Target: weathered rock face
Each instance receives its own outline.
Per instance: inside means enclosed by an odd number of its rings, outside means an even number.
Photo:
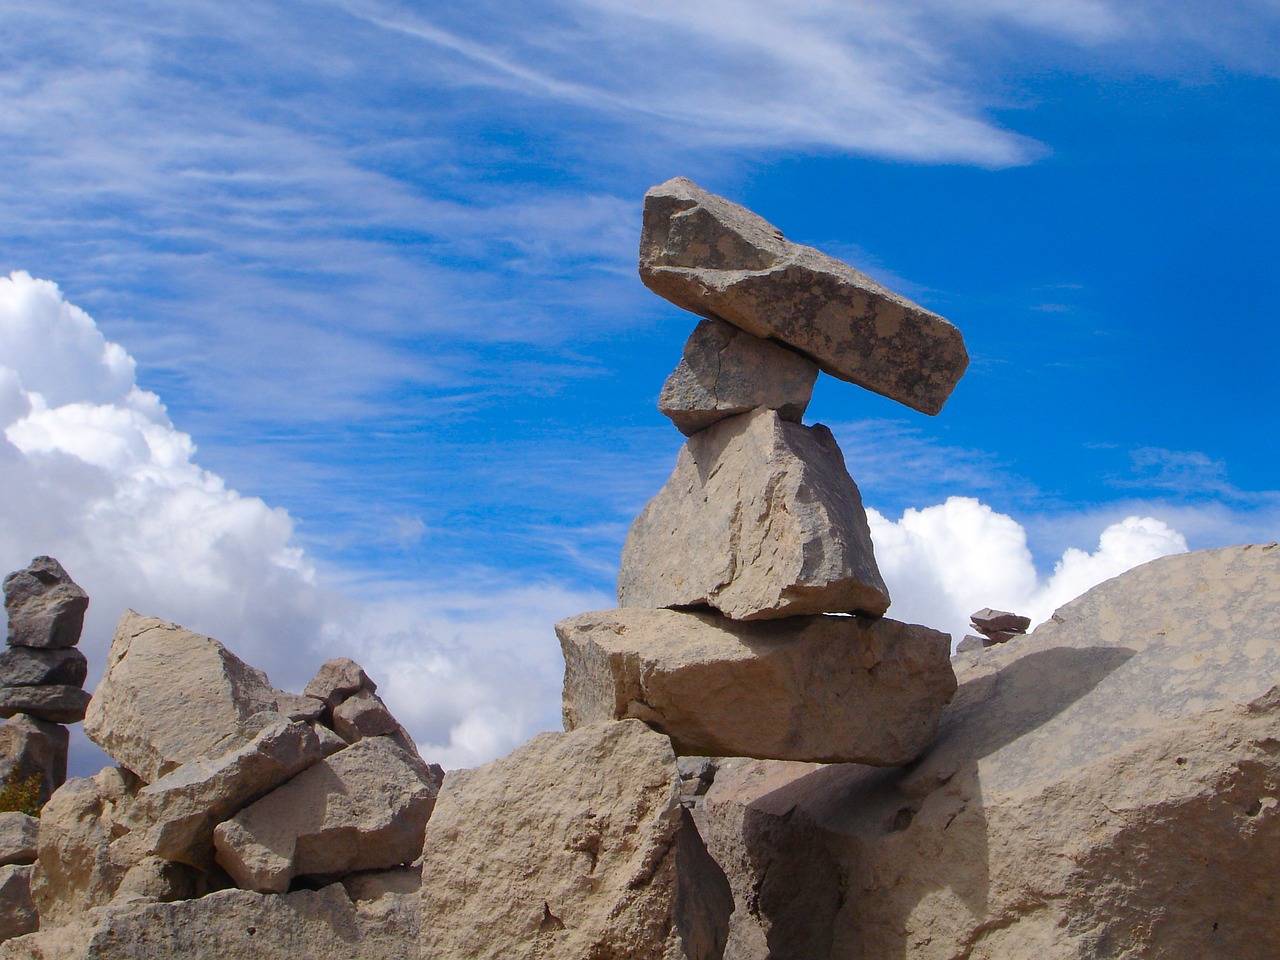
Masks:
[[[217,827],[214,833],[217,860],[240,887],[265,892],[284,892],[296,876],[333,876],[357,871],[392,867],[416,859],[422,848],[422,837],[442,780],[437,768],[430,768],[388,737],[368,737],[314,765]]]
[[[774,226],[746,209],[707,192],[685,178],[677,178],[650,189],[646,195],[640,251],[640,276],[648,288],[674,303],[701,316],[725,320],[758,337],[778,340],[813,358],[824,371],[931,415],[939,412],[968,365],[968,356],[959,331],[943,318],[890,291],[848,265],[808,247],[788,242]]]
[[[30,894],[30,883],[33,867],[22,865],[0,866],[0,942],[35,931],[39,925],[39,916]]]
[[[747,620],[832,612],[860,611],[879,616],[889,607],[888,593],[878,571],[862,501],[831,432],[822,426],[806,427],[782,421],[774,411],[762,410],[719,422],[690,438],[680,452],[672,477],[632,525],[624,548],[618,586],[621,607],[713,606],[732,619]]]
[[[147,851],[205,870],[211,868],[214,860],[213,829],[244,807],[266,795],[324,757],[320,740],[309,724],[279,718],[268,723],[250,742],[217,757],[189,761],[138,791],[123,820],[127,829],[146,836]]]
[[[19,714],[27,714],[37,719],[60,724],[76,723],[84,718],[91,696],[78,686],[58,685],[54,686],[0,686],[0,717],[9,718]]]
[[[1280,718],[1280,548],[1270,545],[1208,551],[1159,559],[1094,588],[1024,639],[956,660],[960,686],[932,749],[909,770],[877,770],[855,765],[802,768],[751,760],[766,787],[741,797],[747,808],[817,823],[843,878],[844,899],[830,931],[833,959],[900,957],[916,960],[1006,960],[1011,957],[1083,960],[1117,957],[1257,957],[1267,953],[1280,928],[1273,901],[1276,852],[1280,847],[1280,753],[1276,747]],[[763,843],[752,856],[787,859],[786,846]]]
[[[937,631],[884,619],[824,616],[740,624],[714,614],[626,608],[585,614],[561,622],[556,628],[565,658],[564,715],[566,728],[628,716],[646,721],[670,737],[678,754],[899,764],[914,760],[931,742],[941,712],[957,688],[949,657],[950,637]]]
[[[326,706],[333,708],[346,699],[363,690],[372,693],[376,692],[377,686],[354,660],[344,657],[327,660],[321,667],[314,678],[308,683],[304,691],[306,696],[322,701]]]
[[[691,435],[725,418],[749,412],[756,407],[766,407],[777,411],[782,419],[799,423],[809,402],[818,371],[817,365],[793,351],[755,336],[721,320],[703,320],[696,327],[685,346],[682,359],[663,387],[658,402],[659,409],[686,435]]]
[[[28,567],[5,576],[3,586],[8,622],[8,642],[10,646],[45,648],[65,648],[74,646],[78,643],[89,598],[55,559],[44,555],[33,559]]]
[[[0,653],[0,685],[7,686],[69,685],[81,688],[87,676],[87,660],[82,652],[74,648],[44,649],[25,647],[12,647]]]
[[[79,924],[35,933],[0,945],[1,960],[212,960],[252,957],[256,960],[420,960],[417,897],[387,896],[369,904],[354,905],[338,883],[317,890],[302,890],[280,896],[228,889],[201,898],[171,903],[136,901],[100,909]],[[425,956],[431,956],[428,939],[424,944]]]
[[[218,755],[252,738],[258,730],[244,723],[253,715],[276,710],[280,696],[262,672],[248,665],[215,640],[194,633],[173,624],[127,611],[119,622],[103,676],[85,716],[85,733],[117,762],[149,783],[156,780],[180,765],[209,755]]]
[[[366,690],[361,690],[341,702],[333,711],[333,728],[347,743],[354,743],[366,737],[395,735],[407,737],[402,728],[379,697]]]
[[[0,812],[0,865],[23,865],[32,863],[36,860],[38,819],[20,812]]]
[[[704,960],[721,957],[731,903],[724,875],[711,863],[678,802],[676,762],[667,739],[636,721],[597,724],[565,734],[542,734],[505,758],[476,769],[451,773],[428,829],[424,852],[422,891],[424,954],[485,960],[592,957],[601,960]]]
[[[42,803],[66,780],[69,734],[65,727],[19,714],[0,725],[0,783],[35,776],[40,777],[39,798]]]

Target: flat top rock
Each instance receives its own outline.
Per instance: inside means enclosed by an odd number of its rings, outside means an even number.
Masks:
[[[850,266],[812,248],[788,242],[777,228],[747,209],[708,192],[686,178],[675,178],[646,192],[640,250],[640,277],[653,292],[698,315],[726,320],[761,338],[774,338],[811,357],[826,372],[928,414],[937,414],[968,366],[968,357],[960,332],[946,320],[886,288]]]

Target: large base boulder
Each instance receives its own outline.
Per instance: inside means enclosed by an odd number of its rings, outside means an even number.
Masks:
[[[626,607],[712,606],[733,619],[745,620],[852,611],[881,615],[889,606],[888,592],[879,574],[861,497],[831,432],[821,425],[806,427],[781,420],[775,411],[763,410],[724,420],[692,436],[681,449],[673,475],[635,521],[626,539],[618,582],[619,605]]]
[[[543,734],[500,760],[475,769],[450,773],[426,836],[422,877],[424,955],[492,960],[539,960],[552,957],[609,960],[720,960],[732,901],[724,876],[708,856],[678,798],[676,760],[665,737],[632,720],[597,724],[565,734]]]
[[[857,270],[814,249],[787,241],[778,229],[751,211],[705,191],[687,179],[677,178],[650,189],[645,196],[640,255],[640,277],[657,294],[701,316],[725,320],[758,337],[778,340],[813,358],[824,371],[928,414],[938,413],[967,367],[968,357],[960,332],[945,319],[890,291]]]
[[[937,631],[882,618],[819,616],[741,623],[708,613],[623,608],[580,615],[557,624],[565,660],[564,715],[566,729],[603,720],[631,717],[646,721],[670,737],[678,754],[899,764],[915,759],[931,742],[942,710],[957,689],[949,657],[950,637]]]

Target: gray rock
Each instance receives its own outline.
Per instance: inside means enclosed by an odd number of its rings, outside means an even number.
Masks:
[[[0,865],[21,865],[34,863],[37,853],[37,833],[39,822],[37,818],[21,812],[0,812]]]
[[[633,524],[625,542],[618,586],[620,606],[645,608],[708,605],[737,620],[785,617],[816,613],[860,611],[879,616],[889,607],[888,592],[880,576],[860,495],[831,432],[821,425],[806,427],[782,421],[774,411],[760,410],[718,423],[687,439],[671,477]]]
[[[0,943],[33,932],[39,928],[39,916],[31,896],[30,886],[33,867],[25,865],[0,866]]]
[[[252,741],[217,757],[196,759],[186,763],[139,790],[123,821],[125,828],[147,835],[147,850],[162,857],[206,870],[214,866],[213,828],[323,758],[322,747],[314,729],[307,723],[290,721],[281,716],[267,723]]]
[[[975,629],[994,640],[997,635],[1005,635],[1005,641],[1015,635],[1024,634],[1030,626],[1030,618],[1005,611],[984,608],[972,614],[970,618]]]
[[[297,721],[314,722],[320,720],[326,710],[326,704],[322,701],[311,697],[292,694],[277,690],[276,711],[291,720]]]
[[[793,351],[770,341],[761,339],[721,320],[703,320],[698,324],[684,347],[682,360],[664,384],[658,403],[660,411],[671,419],[683,434],[691,435],[727,417],[749,412],[756,407],[775,409],[783,420],[799,422],[810,400],[818,369],[813,362]]]
[[[82,688],[86,678],[88,666],[86,657],[76,648],[40,649],[29,647],[11,647],[0,653],[0,686],[68,685]]]
[[[968,357],[960,332],[943,318],[885,288],[857,270],[810,247],[789,243],[773,225],[746,209],[707,192],[685,178],[677,178],[650,189],[645,197],[639,274],[651,291],[700,316],[723,319],[758,337],[779,340],[812,358],[824,371],[930,415],[939,412],[968,365]]]
[[[478,960],[536,960],[540,958],[612,958],[632,960],[710,960],[721,957],[732,901],[725,878],[706,853],[678,798],[676,764],[667,739],[636,721],[599,723],[564,734],[541,734],[506,757],[475,769],[451,772],[427,831],[422,868],[422,924],[432,956]]]
[[[78,686],[59,685],[55,686],[0,686],[0,717],[9,718],[19,714],[26,714],[38,719],[54,723],[69,724],[83,721],[91,696]]]
[[[333,728],[347,743],[354,743],[366,737],[395,735],[408,736],[380,698],[367,690],[360,690],[350,696],[333,709]]]
[[[313,679],[309,682],[304,690],[304,695],[323,701],[328,707],[333,708],[352,695],[362,690],[372,693],[376,692],[377,686],[354,659],[343,657],[330,659],[323,664]]]
[[[8,645],[42,648],[65,648],[75,646],[79,640],[89,599],[85,591],[78,586],[56,559],[44,555],[33,559],[27,568],[10,574],[2,581],[8,620]]]
[[[69,734],[66,727],[22,714],[18,714],[0,725],[0,784],[11,783],[33,777],[39,777],[38,800],[43,804],[66,780]]]
[[[644,720],[670,737],[678,755],[727,756],[899,765],[915,759],[931,743],[940,714],[957,688],[949,657],[950,637],[935,630],[884,619],[820,616],[751,623],[734,622],[713,614],[665,610],[621,609],[579,615],[556,625],[565,659],[564,720],[566,728],[628,717]]]
[[[117,762],[150,783],[183,764],[204,757],[221,754],[254,738],[259,728],[247,722],[255,715],[275,712],[280,696],[263,673],[242,661],[217,641],[173,624],[127,611],[119,622],[104,673],[85,716],[85,733]]]
[[[986,638],[972,635],[967,635],[957,644],[955,652],[959,654],[969,653],[981,651],[990,645]]]
[[[388,868],[413,861],[421,852],[424,830],[440,787],[440,776],[388,737],[368,737],[316,764],[217,827],[214,834],[218,862],[242,888],[276,893],[286,891],[295,876],[337,876],[355,871]]]

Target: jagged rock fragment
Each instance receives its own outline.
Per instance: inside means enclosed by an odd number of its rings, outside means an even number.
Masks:
[[[0,865],[22,864],[30,864],[35,861],[37,850],[37,833],[39,822],[37,818],[21,812],[0,812]]]
[[[84,718],[91,696],[78,686],[58,685],[54,686],[0,686],[0,717],[9,718],[19,714],[27,714],[37,719],[60,724],[76,723]]]
[[[910,762],[930,744],[940,713],[957,688],[949,657],[950,637],[937,631],[889,620],[825,615],[741,624],[710,613],[623,608],[580,615],[556,625],[565,659],[564,716],[566,728],[624,717],[642,719],[670,737],[678,754],[868,763],[894,765]]]
[[[388,737],[368,737],[316,764],[215,828],[214,836],[218,862],[242,888],[275,893],[286,891],[294,877],[339,875],[360,870],[387,868],[412,861],[421,853],[423,833],[440,787],[441,775]]]
[[[69,737],[66,727],[22,714],[18,714],[0,725],[0,784],[12,784],[33,778],[38,781],[37,797],[43,804],[66,780]]]
[[[39,916],[30,893],[31,876],[34,868],[28,865],[0,865],[0,943],[33,932],[39,928]]]
[[[542,734],[502,759],[474,769],[450,773],[427,832],[422,873],[422,929],[429,932],[429,950],[441,957],[466,957],[475,960],[534,960],[538,958],[627,958],[631,960],[710,960],[721,957],[732,902],[725,878],[708,856],[679,802],[676,764],[668,740],[636,721],[598,723],[566,734]]]
[[[117,762],[148,782],[155,781],[180,765],[206,756],[224,753],[236,742],[245,743],[258,733],[255,726],[246,722],[256,714],[275,712],[280,696],[261,671],[249,666],[212,638],[201,636],[176,625],[129,611],[119,621],[104,673],[85,716],[85,733]]]
[[[213,863],[213,828],[323,758],[322,745],[310,724],[279,718],[266,724],[253,740],[219,756],[191,760],[138,791],[123,820],[126,828],[147,836],[147,848],[157,855],[202,869],[209,869]]]
[[[776,410],[782,419],[799,423],[810,400],[818,369],[812,361],[774,342],[763,340],[721,320],[703,320],[698,324],[685,345],[681,361],[665,383],[659,397],[659,409],[686,435],[691,435],[723,419],[762,407]]]
[[[372,693],[376,692],[377,686],[354,660],[344,657],[331,659],[323,663],[316,675],[307,685],[304,690],[305,695],[322,701],[330,708],[335,707],[344,700],[362,690]]]
[[[86,678],[88,666],[86,657],[76,648],[42,649],[27,647],[11,647],[0,653],[0,686],[68,685],[82,687]]]
[[[347,743],[354,743],[366,737],[396,735],[408,738],[403,729],[382,701],[374,694],[366,690],[360,690],[343,701],[333,709],[333,728]]]
[[[979,632],[989,637],[1002,633],[1023,634],[1030,626],[1030,618],[1006,611],[994,610],[990,608],[984,608],[972,614],[970,618],[973,625]]]
[[[664,607],[710,605],[737,621],[818,613],[858,611],[880,616],[889,607],[889,596],[878,570],[861,497],[830,431],[821,425],[806,427],[782,421],[774,411],[761,410],[717,423],[687,439],[671,477],[632,525],[624,547],[617,589],[621,607]]]
[[[4,579],[3,588],[8,619],[8,642],[10,646],[45,648],[66,648],[75,646],[79,640],[89,599],[85,591],[76,584],[57,560],[51,557],[40,556],[33,559],[28,567],[10,574]]]
[[[968,357],[960,332],[943,318],[885,288],[857,270],[814,249],[787,241],[775,227],[749,210],[707,192],[685,178],[676,178],[649,190],[645,196],[640,255],[640,277],[657,294],[698,315],[727,321],[758,337],[779,340],[813,359],[826,372],[931,415],[939,412],[968,365]]]

